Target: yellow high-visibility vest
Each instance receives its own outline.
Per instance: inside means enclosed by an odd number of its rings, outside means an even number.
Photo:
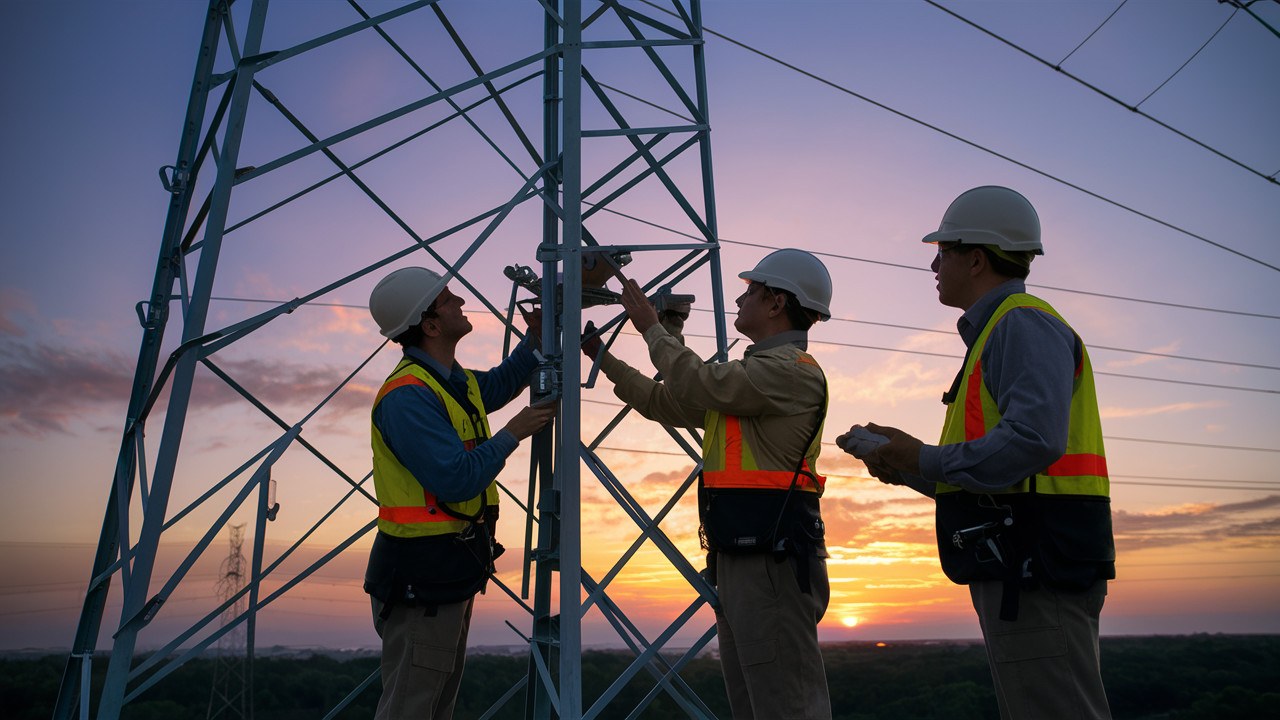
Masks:
[[[1110,510],[1109,483],[1092,367],[1084,348],[1074,373],[1066,453],[1046,467],[1007,488],[976,494],[942,482],[936,486],[936,524],[939,555],[943,570],[952,581],[963,584],[975,581],[998,579],[1006,583],[1006,601],[1002,601],[1002,618],[1009,601],[1010,619],[1016,616],[1016,587],[1028,574],[1055,588],[1082,592],[1098,580],[1115,578],[1115,553]],[[1067,324],[1046,302],[1024,293],[1015,293],[1001,303],[971,347],[955,399],[949,404],[940,444],[953,444],[982,438],[1001,421],[1001,414],[983,379],[981,360],[983,349],[993,329],[1014,308],[1029,308],[1044,312]],[[999,539],[964,541],[962,532]]]
[[[1109,496],[1109,486],[1102,432],[1091,363],[1087,351],[1082,348],[1081,360],[1076,367],[1070,409],[1067,449],[1062,457],[1038,473],[996,493],[1035,493],[1055,495]],[[1002,301],[972,346],[955,400],[949,405],[939,445],[945,445],[974,440],[982,437],[999,423],[1002,417],[991,394],[983,381],[981,362],[982,351],[992,331],[1004,316],[1014,308],[1032,308],[1049,314],[1070,327],[1054,309],[1042,300],[1024,293],[1016,293]],[[936,491],[939,495],[961,491],[960,487],[938,482]]]
[[[375,490],[379,503],[378,531],[397,537],[408,538],[463,532],[470,523],[446,512],[437,498],[423,487],[389,449],[375,425],[371,431]],[[467,369],[467,395],[479,413],[478,418],[473,418],[429,372],[409,358],[404,358],[388,378],[375,398],[374,409],[391,390],[406,385],[424,386],[431,390],[445,406],[454,429],[468,451],[489,437],[489,428],[478,385],[473,373]],[[499,499],[495,480],[482,494],[460,503],[448,503],[448,509],[457,515],[479,518],[484,506],[496,507]]]
[[[703,462],[699,491],[700,534],[707,549],[722,552],[773,552],[785,546],[778,543],[789,539],[792,552],[809,552],[822,546],[824,532],[820,516],[819,499],[825,487],[826,478],[813,472],[820,446],[820,426],[806,451],[797,474],[796,467],[773,470],[761,469],[741,430],[741,421],[738,417],[708,410],[704,418]],[[802,588],[808,593],[807,573],[801,581]]]
[[[707,489],[752,489],[788,491],[796,474],[794,468],[778,470],[763,470],[759,468],[752,452],[741,432],[739,417],[708,410],[706,415],[703,445],[703,482]],[[820,495],[824,489],[826,478],[811,471],[820,447],[820,432],[806,452],[802,470],[796,482],[796,489]]]

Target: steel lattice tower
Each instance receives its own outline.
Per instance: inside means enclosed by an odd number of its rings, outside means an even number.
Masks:
[[[235,375],[235,350],[296,320],[293,312],[353,284],[369,287],[396,262],[443,267],[510,330],[510,314],[486,299],[485,283],[498,269],[467,263],[514,256],[534,259],[542,275],[523,287],[536,290],[547,321],[533,394],[561,402],[555,426],[532,439],[529,496],[510,500],[527,513],[524,592],[496,585],[528,613],[529,674],[498,702],[524,696],[527,717],[595,718],[634,676],[647,671],[655,683],[635,714],[665,692],[692,718],[712,714],[679,677],[678,670],[715,636],[713,625],[678,662],[658,652],[715,595],[659,525],[696,479],[700,465],[698,436],[668,430],[696,467],[658,514],[650,515],[595,452],[626,410],[592,439],[582,437],[581,385],[592,373],[579,352],[583,304],[599,301],[599,288],[584,287],[583,267],[644,256],[659,268],[642,287],[652,293],[697,283],[707,294],[715,328],[715,359],[724,359],[726,345],[699,0],[624,5],[616,1],[526,0],[543,27],[534,49],[480,62],[467,39],[469,31],[499,50],[516,44],[486,20],[455,25],[454,13],[468,4],[418,0],[372,15],[351,0],[344,19],[309,34],[299,15],[334,12],[337,4],[290,4],[268,13],[269,0],[210,0],[176,160],[160,172],[169,203],[151,294],[137,306],[143,332],[133,388],[90,582],[53,716],[117,718],[123,706],[228,633],[243,628],[252,658],[256,614],[373,530],[372,519],[299,573],[281,579],[283,563],[351,498],[364,503],[365,518],[376,515],[367,468],[348,473],[324,453],[324,430],[301,434],[377,353],[380,347],[300,417],[289,421]],[[237,263],[267,273],[303,267],[289,251],[273,257],[265,243],[289,236],[291,207],[308,202],[334,226],[373,206],[381,224],[338,246],[309,246],[350,270],[337,278],[318,270],[292,283],[306,290],[244,318],[210,310],[220,297],[219,266]],[[151,626],[216,536],[236,513],[248,513],[254,522],[252,560],[245,586],[145,660],[135,660],[139,633]],[[486,186],[497,199],[475,215],[422,217],[421,198],[442,193],[474,163],[421,164],[417,182],[392,181],[378,170],[387,159],[409,154],[422,137],[461,130],[483,138],[485,160],[505,173]],[[254,412],[276,434],[220,480],[189,487],[188,453],[206,427],[195,409],[210,382]],[[657,638],[646,638],[608,593],[609,583],[646,541],[657,547],[694,589],[694,601]],[[273,469],[298,453],[346,483],[346,494],[276,559],[265,560],[266,523],[276,516],[269,494]],[[582,467],[638,526],[636,543],[600,578],[582,568]],[[588,611],[601,613],[637,658],[603,697],[585,708],[581,683],[582,618]],[[670,208],[662,223],[679,225],[679,241],[601,241],[635,235],[619,227],[638,219],[616,209],[638,192],[645,206]],[[91,697],[88,678],[112,585],[119,580],[122,608],[100,697]],[[169,576],[156,577],[162,538],[205,517],[208,529],[179,538],[184,554]],[[323,83],[376,52],[397,62],[339,90]],[[377,107],[343,97],[377,91],[396,102]],[[616,314],[598,330],[611,342],[626,319]],[[147,424],[162,415],[159,443],[147,443]],[[240,602],[245,609],[216,630],[211,625]],[[376,672],[334,709],[334,714],[378,678]],[[436,66],[442,37],[457,54]],[[541,148],[524,126],[541,122]],[[175,513],[170,498],[191,499]],[[164,344],[172,324],[180,339]],[[295,16],[276,22],[276,10]]]
[[[234,625],[233,629],[218,640],[207,718],[251,717],[251,711],[247,716],[245,707],[252,708],[247,682],[249,675],[246,671],[249,664],[247,638],[244,626],[235,620],[244,612],[246,603],[241,592],[248,580],[245,559],[243,552],[244,524],[229,526],[229,554],[222,564],[216,585],[217,597],[220,603],[231,602],[223,614],[223,625]]]

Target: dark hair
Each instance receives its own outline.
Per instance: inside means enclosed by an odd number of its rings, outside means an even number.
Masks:
[[[986,257],[987,263],[994,272],[1005,277],[1025,280],[1029,274],[1029,266],[1025,267],[1000,257],[993,252],[989,246],[974,244],[958,244],[945,248],[940,248],[940,250],[952,251],[967,254],[980,249]]]
[[[419,345],[422,341],[425,335],[421,328],[421,320],[438,317],[436,310],[436,301],[433,301],[429,307],[422,314],[420,320],[392,339],[392,341],[404,347],[414,347]]]
[[[404,347],[415,347],[419,345],[424,337],[424,334],[421,328],[421,324],[419,323],[411,326],[403,332],[392,339],[392,341]]]
[[[993,271],[1000,275],[1011,278],[1025,280],[1029,274],[1029,264],[1025,266],[1012,262],[995,254],[988,246],[978,246],[982,249]]]
[[[766,290],[775,295],[780,295],[784,297],[784,311],[791,325],[793,330],[807,331],[819,320],[819,314],[802,306],[794,293],[781,289],[771,288],[766,286]]]

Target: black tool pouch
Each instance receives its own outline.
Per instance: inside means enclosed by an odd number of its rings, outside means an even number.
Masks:
[[[1015,621],[1018,607],[1017,591],[1043,585],[1062,592],[1081,592],[1089,589],[1097,580],[1114,578],[1114,542],[1112,537],[1109,499],[1083,496],[1051,496],[1033,493],[984,496],[965,493],[945,493],[937,496],[937,529],[940,560],[947,577],[960,585],[983,580],[1001,580],[1005,587],[1000,618]]]
[[[484,590],[492,568],[491,545],[488,529],[482,522],[471,526],[468,533],[408,538],[400,538],[379,532],[375,539],[366,572],[364,590],[388,606],[405,603],[433,606],[461,602]]]
[[[961,492],[938,494],[936,498],[937,511],[936,532],[941,566],[948,578],[954,583],[961,584],[987,580],[1005,580],[1009,575],[1009,568],[1021,564],[1023,559],[1022,544],[1015,534],[1020,529],[1008,522],[1016,515],[1005,501],[1013,496],[999,496],[1000,507],[980,506],[979,499],[987,497]],[[1018,513],[1018,521],[1025,519]]]
[[[734,489],[712,489],[705,488],[700,491],[703,502],[703,512],[702,535],[705,547],[718,552],[743,554],[771,552],[775,543],[774,534],[784,493],[776,490]]]
[[[1080,592],[1089,589],[1098,579],[1113,579],[1115,575],[1115,554],[1109,498],[1081,496],[1052,497],[1040,495],[1035,506],[1037,524],[1041,530],[1032,552],[1032,571],[1039,580],[1056,589],[1069,592]]]

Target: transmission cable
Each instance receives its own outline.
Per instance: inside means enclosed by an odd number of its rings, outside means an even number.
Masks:
[[[1028,50],[940,4],[934,0],[922,0],[927,3],[987,35],[1075,81],[1081,85],[1164,128],[1212,153],[1273,184],[1280,185],[1276,180],[1232,157],[1140,110],[1138,105],[1130,105],[1101,89]]]
[[[1130,297],[1117,295],[1028,283],[1028,287],[1035,287],[1069,293],[1086,295],[1108,299],[1216,313],[1280,320],[1280,316],[1261,313],[1207,307]],[[839,259],[923,272],[932,272],[927,268],[911,265],[845,255],[823,251],[809,251],[813,254]],[[705,238],[634,216],[609,208],[600,208],[606,212],[667,232],[694,240],[705,241]],[[744,246],[770,250],[777,250],[782,248],[765,244],[719,238],[718,243]],[[584,200],[584,204],[596,206]]]
[[[1124,7],[1128,0],[1122,0],[1119,6],[1116,7],[1107,18],[1058,63],[1060,65],[1064,63],[1077,51],[1082,47],[1116,15],[1120,9]]]
[[[1027,286],[1075,294],[1079,294],[1110,299],[1226,314],[1280,320],[1280,315],[1274,315],[1245,311],[1221,309],[1177,303],[1137,298],[1030,283]],[[923,272],[933,272],[929,269],[913,265],[874,260],[823,251],[809,251],[813,254],[839,259],[875,264]],[[747,246],[773,250],[780,249],[766,244],[721,239],[719,243]]]
[[[1185,62],[1168,78],[1153,90],[1141,101],[1134,106],[1136,108],[1142,105],[1161,89],[1178,74],[1207,47],[1228,24],[1238,11],[1236,8],[1223,23],[1195,53]]]
[[[1280,394],[1280,390],[1265,388],[1238,386],[1182,380],[1108,372],[1095,370],[1095,375],[1189,386],[1265,394]],[[960,360],[962,356],[951,353],[935,352],[831,341],[809,338],[810,344],[906,354]],[[692,333],[683,333],[685,337],[695,337],[707,339],[715,339],[712,335]]]
[[[1260,0],[1249,0],[1245,1],[1237,0],[1218,0],[1218,2],[1228,4],[1239,9],[1243,9],[1256,20],[1278,37],[1280,37],[1280,31],[1275,28],[1261,18],[1250,9],[1250,6]],[[1279,4],[1280,0],[1272,0]]]
[[[1276,271],[1280,273],[1280,268],[1250,255],[1158,218],[1006,155],[880,102],[762,51],[754,47],[704,27],[703,31],[809,78],[895,115],[1048,179],[1120,209],[1143,218],[1172,230]],[[640,0],[646,4],[669,14],[674,14],[656,5],[650,0]]]
[[[1230,366],[1280,371],[1280,366],[1181,355],[1129,349],[1102,345],[1088,344],[1088,348],[1130,354]],[[869,325],[880,327],[953,336],[953,331],[891,323],[832,316],[830,321]],[[255,298],[211,296],[210,300],[278,305],[284,304],[284,301]],[[870,346],[852,346],[864,349],[881,349],[886,351],[919,354],[956,359],[960,356],[953,354],[883,348],[874,348]],[[367,305],[344,303],[331,303],[312,301],[306,305],[364,310],[369,310]],[[695,312],[713,313],[713,310],[702,308],[691,308]],[[1155,378],[1139,378],[1178,383],[1185,381],[1163,380]],[[707,335],[687,334],[691,337],[713,337]],[[463,312],[489,314],[488,311],[468,311]],[[1139,377],[1135,376],[1119,375],[1119,377]],[[813,340],[818,343],[823,341]]]

